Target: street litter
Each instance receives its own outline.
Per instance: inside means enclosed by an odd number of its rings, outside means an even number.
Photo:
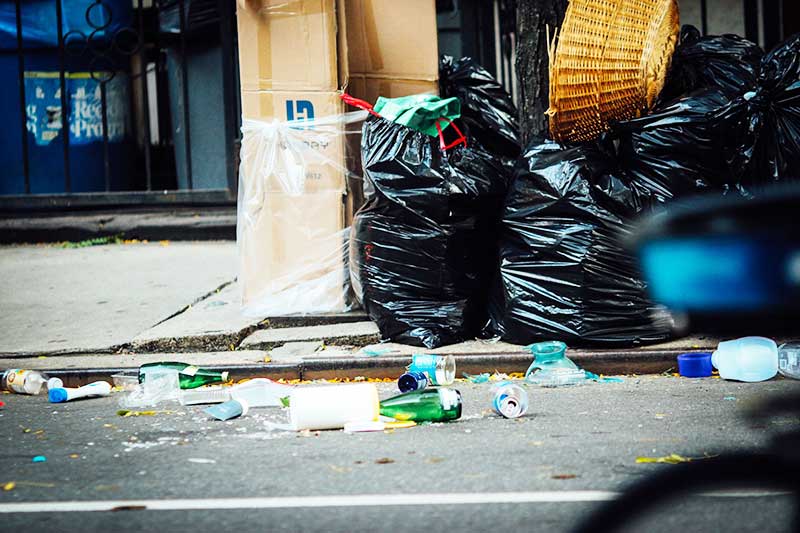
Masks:
[[[44,373],[36,370],[18,369],[8,369],[1,374],[0,379],[0,390],[3,390],[20,394],[35,395],[39,394],[49,386],[63,386],[63,382],[58,378],[50,378]]]
[[[60,403],[82,398],[108,396],[111,392],[111,384],[105,381],[98,381],[76,388],[68,388],[60,387],[49,389],[48,394],[48,398],[51,403]]]
[[[528,406],[528,396],[526,391],[520,386],[510,382],[502,382],[493,385],[493,395],[492,406],[495,411],[505,418],[517,418],[522,416],[527,412]]]
[[[146,382],[149,374],[153,372],[162,372],[165,370],[172,370],[177,371],[181,389],[191,389],[211,384],[228,382],[229,372],[225,371],[216,371],[199,367],[185,363],[177,362],[157,362],[155,363],[148,363],[140,366],[139,373],[139,382],[142,383]]]
[[[153,368],[147,371],[147,378],[136,385],[119,399],[120,407],[131,408],[154,406],[165,401],[178,401],[181,393],[179,373],[176,370],[167,368]]]
[[[800,342],[789,342],[782,344],[779,348],[779,366],[778,370],[783,376],[795,379],[800,379]]]
[[[454,358],[451,354],[446,356],[423,354],[414,354],[412,357],[412,363],[408,368],[409,372],[421,372],[427,375],[429,380],[432,385],[449,385],[453,383],[455,379],[456,369],[456,363]]]
[[[688,377],[692,378],[699,377],[710,377],[712,373],[712,354],[705,352],[695,353],[680,354],[677,358],[679,373],[682,377]]]
[[[560,341],[546,341],[532,344],[527,347],[535,357],[525,374],[525,380],[531,383],[545,387],[555,387],[581,384],[587,381],[587,374],[565,355],[567,345]]]
[[[266,378],[255,378],[229,387],[212,386],[180,391],[179,401],[183,405],[189,405],[219,403],[226,402],[231,399],[246,401],[251,408],[257,407],[284,406],[293,388],[292,386],[281,384]]]
[[[46,456],[41,455],[37,455],[32,458],[32,462],[37,463],[42,462],[46,462],[47,460]]]
[[[209,407],[204,410],[205,413],[219,420],[223,421],[246,415],[249,409],[248,403],[244,399],[240,400],[231,400]]]
[[[344,425],[344,433],[371,432],[381,431],[412,427],[416,425],[416,422],[412,421],[395,421],[387,418],[388,421],[380,420],[376,421],[354,422],[349,422]]]
[[[376,348],[364,347],[359,350],[359,353],[368,357],[376,357],[393,353],[397,353],[398,351],[387,348]]]
[[[476,375],[472,375],[467,373],[462,373],[463,377],[469,381],[473,383],[485,383],[489,381],[492,376],[488,373],[484,373]]]
[[[291,393],[289,402],[290,418],[290,423],[294,430],[342,429],[346,423],[351,422],[377,421],[380,414],[378,392],[375,385],[367,383],[356,384],[320,386],[295,388]]]
[[[435,388],[408,392],[393,397],[380,402],[380,414],[401,421],[430,422],[439,422],[455,420],[461,417],[462,411],[462,399],[461,394],[458,390],[446,388]]]
[[[412,372],[410,371],[403,374],[399,377],[397,382],[398,388],[401,392],[406,392],[425,389],[428,385],[428,376],[423,372]]]
[[[711,361],[714,367],[718,369],[720,378],[748,382],[757,382],[771,379],[777,374],[779,357],[777,344],[769,338],[751,336],[728,341],[720,342],[716,351],[712,353]]]
[[[202,458],[188,458],[187,461],[192,463],[199,464],[216,464],[216,460],[212,459]]]

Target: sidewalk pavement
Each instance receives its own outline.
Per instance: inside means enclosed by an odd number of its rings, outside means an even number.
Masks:
[[[308,379],[339,377],[391,377],[399,375],[419,348],[390,343],[376,345],[380,339],[377,327],[360,310],[342,314],[295,317],[244,317],[240,312],[236,279],[237,255],[235,242],[130,242],[70,249],[60,245],[0,246],[0,368],[15,367],[45,369],[73,384],[152,361],[173,359],[231,370],[233,378],[260,375]],[[694,337],[666,343],[626,349],[570,350],[570,357],[590,371],[607,374],[659,373],[675,367],[675,355],[684,351],[715,347],[717,339]],[[524,371],[532,359],[523,347],[502,342],[474,340],[429,351],[455,355],[460,373]]]

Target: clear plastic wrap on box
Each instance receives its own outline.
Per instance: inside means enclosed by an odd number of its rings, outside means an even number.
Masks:
[[[279,121],[243,120],[237,226],[243,313],[260,317],[348,311],[354,304],[349,292],[348,259],[349,220],[360,204],[361,188],[359,145],[365,112],[339,114],[311,120]]]

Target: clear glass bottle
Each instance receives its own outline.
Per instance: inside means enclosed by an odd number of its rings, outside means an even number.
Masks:
[[[784,376],[795,379],[800,379],[800,341],[792,341],[781,345],[778,349],[779,363],[778,371]]]
[[[193,389],[205,385],[228,382],[229,373],[226,371],[221,372],[202,368],[185,363],[177,362],[158,362],[156,363],[148,363],[140,366],[139,371],[139,382],[141,383],[145,381],[147,373],[154,370],[177,370],[181,389]]]
[[[403,421],[430,422],[437,422],[453,420],[460,418],[462,411],[462,399],[459,390],[447,388],[438,388],[413,391],[398,395],[380,402],[380,414]]]

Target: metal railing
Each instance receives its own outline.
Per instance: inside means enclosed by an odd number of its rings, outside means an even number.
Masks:
[[[0,209],[68,206],[167,203],[227,203],[235,199],[240,116],[235,10],[234,0],[17,0],[0,5],[0,48],[0,84],[17,89],[6,93],[5,113],[19,117],[0,136],[0,159],[13,162],[0,169]]]

